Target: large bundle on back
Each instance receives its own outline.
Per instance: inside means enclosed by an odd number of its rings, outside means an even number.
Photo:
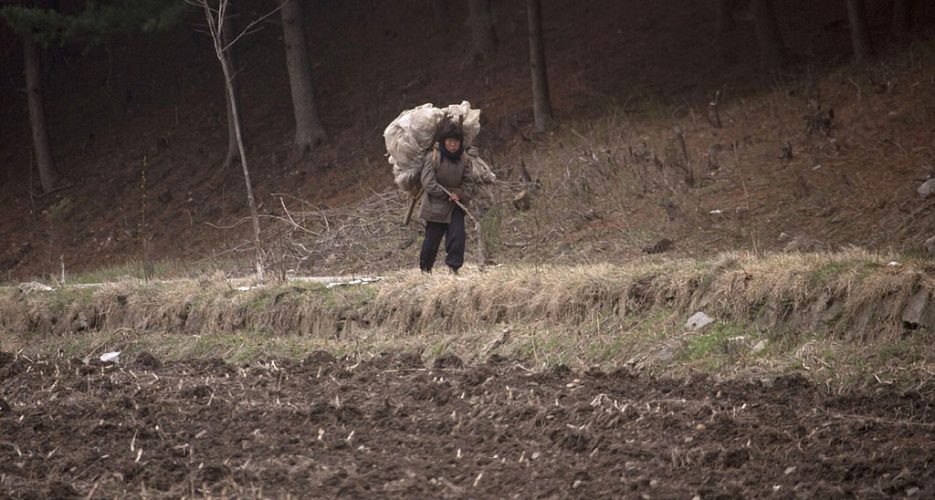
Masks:
[[[480,131],[480,110],[471,108],[470,102],[465,101],[457,105],[451,105],[445,108],[436,108],[431,104],[425,104],[416,108],[402,112],[384,131],[384,138],[390,162],[393,166],[394,179],[399,188],[414,195],[421,189],[420,175],[425,155],[431,150],[436,140],[436,134],[440,124],[445,120],[461,124],[464,135],[464,147],[468,153],[467,157],[471,162],[473,176],[478,183],[491,183],[496,179],[488,165],[470,148]]]

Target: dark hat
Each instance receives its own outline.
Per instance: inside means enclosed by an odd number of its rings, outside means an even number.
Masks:
[[[462,125],[446,119],[439,126],[437,136],[438,141],[441,142],[448,138],[456,138],[459,140],[463,141],[464,137]]]

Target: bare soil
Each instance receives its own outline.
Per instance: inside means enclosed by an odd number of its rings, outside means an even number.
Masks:
[[[504,498],[632,497],[655,498],[736,498],[931,497],[935,492],[933,453],[935,446],[935,412],[931,390],[896,393],[882,385],[879,391],[834,395],[794,375],[767,380],[718,382],[702,376],[684,380],[654,379],[624,371],[575,373],[562,366],[536,374],[516,362],[494,357],[482,366],[466,366],[456,357],[443,356],[428,368],[416,354],[390,354],[366,360],[340,359],[319,351],[299,362],[285,360],[240,366],[209,359],[165,365],[147,353],[115,366],[77,360],[32,361],[0,352],[0,496],[18,498],[233,496]]]

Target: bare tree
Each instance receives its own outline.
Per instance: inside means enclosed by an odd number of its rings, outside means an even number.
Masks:
[[[217,7],[213,7],[208,0],[188,0],[203,9],[214,49],[221,66],[225,84],[227,99],[231,107],[231,113],[245,182],[248,203],[250,210],[254,233],[255,265],[258,281],[264,281],[263,251],[261,246],[259,218],[254,197],[239,115],[239,107],[236,100],[233,81],[235,76],[230,65],[230,61],[227,55],[230,48],[261,19],[253,22],[242,32],[235,36],[224,32],[225,25],[224,21],[227,15],[231,0],[218,0]],[[275,10],[263,17],[274,14]]]
[[[224,45],[229,47],[224,56],[228,58],[228,65],[232,70],[235,76],[232,82],[234,98],[233,100],[227,98],[227,91],[224,92],[228,126],[228,150],[223,164],[225,168],[229,167],[236,159],[240,158],[233,109],[237,104],[240,95],[239,88],[239,81],[236,77],[237,71],[237,61],[235,53],[234,46],[230,45],[232,34],[234,33],[233,18],[233,11],[237,8],[233,0],[229,0],[231,11],[224,18],[221,32],[224,37]]]
[[[872,57],[874,52],[871,40],[866,8],[864,0],[845,0],[850,27],[852,43],[854,51],[855,59],[858,63],[864,61]]]
[[[24,69],[29,113],[32,132],[33,149],[37,162],[42,190],[48,192],[54,189],[58,178],[52,159],[41,87],[41,60],[39,47],[31,33],[27,33],[23,35],[24,51]]]
[[[476,60],[482,60],[489,59],[498,48],[499,42],[496,32],[493,19],[492,3],[491,0],[468,0],[470,16],[469,22],[472,34],[472,57]]]
[[[752,0],[755,28],[761,55],[761,62],[768,67],[780,67],[785,64],[787,57],[787,50],[778,27],[775,11],[772,0]]]
[[[908,34],[912,27],[913,16],[912,15],[915,4],[915,0],[893,0],[893,14],[892,25],[893,33],[898,36],[904,36]]]
[[[320,121],[316,106],[307,46],[302,3],[297,0],[285,0],[280,10],[282,19],[286,55],[296,126],[294,143],[298,152],[303,154],[318,145],[326,139],[326,132]]]
[[[536,130],[543,132],[548,128],[552,120],[552,108],[549,91],[542,27],[541,5],[540,0],[526,0],[529,36],[530,64],[531,69],[534,107],[534,113]]]

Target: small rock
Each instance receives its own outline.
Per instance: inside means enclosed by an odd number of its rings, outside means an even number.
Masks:
[[[768,341],[765,339],[763,339],[753,346],[751,350],[751,353],[756,354],[758,354],[764,351],[768,345]]]
[[[927,199],[931,195],[935,194],[935,178],[930,178],[917,188],[917,192],[923,199]]]
[[[935,256],[935,236],[932,236],[932,237],[926,240],[925,243],[925,248],[929,256]]]
[[[910,329],[918,328],[923,323],[923,317],[928,301],[928,290],[922,290],[918,292],[910,299],[909,304],[904,311],[902,317],[903,324]]]
[[[797,470],[797,467],[793,466],[789,466],[791,467],[787,467],[784,472],[784,475],[789,475],[793,473]]]
[[[907,497],[911,497],[915,496],[919,494],[921,490],[917,487],[911,487],[906,490],[906,493]]]
[[[715,321],[715,319],[709,316],[703,312],[700,311],[693,314],[687,321],[685,325],[688,329],[689,328],[694,331],[697,331],[702,329]]]

